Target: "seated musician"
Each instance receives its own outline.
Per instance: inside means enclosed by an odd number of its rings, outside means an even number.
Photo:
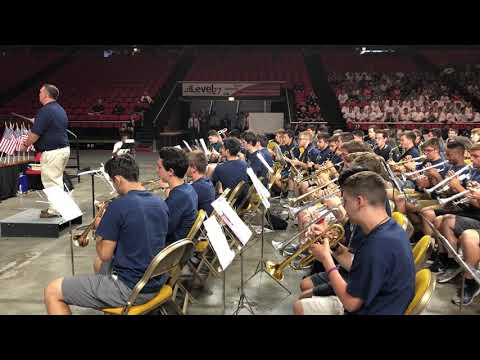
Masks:
[[[212,149],[213,150],[218,153],[220,152],[221,145],[222,143],[222,139],[218,132],[214,130],[210,130],[208,133],[208,140],[210,145]]]
[[[400,138],[400,145],[403,149],[403,153],[396,159],[393,161],[397,162],[416,158],[420,156],[420,153],[418,149],[415,145],[416,136],[414,132],[408,131],[402,134]],[[391,164],[395,165],[393,169],[395,173],[399,173],[409,171],[415,171],[416,167],[413,161],[412,162],[408,162],[403,165],[399,165]]]
[[[273,160],[270,154],[265,146],[267,142],[266,137],[262,135],[256,135],[256,144],[254,148],[255,151],[250,155],[248,160],[250,166],[259,179],[262,178],[262,182],[266,187],[268,184],[268,179],[269,171],[256,154],[260,154],[268,165],[272,168],[273,166]]]
[[[471,133],[470,138],[473,144],[475,144],[480,143],[480,128],[475,128],[471,130]]]
[[[364,140],[365,136],[363,131],[359,129],[353,131],[352,130],[353,140],[364,143]]]
[[[215,200],[215,189],[210,179],[206,175],[206,171],[208,162],[205,154],[200,150],[196,150],[187,154],[189,165],[187,172],[187,174],[192,180],[191,184],[198,196],[198,210],[203,209],[209,217],[213,210],[211,203]]]
[[[223,146],[221,149],[221,155],[226,158],[225,162],[218,165],[215,169],[211,178],[212,182],[215,187],[219,181],[222,186],[222,192],[227,188],[234,189],[239,182],[243,180],[246,183],[250,180],[246,172],[247,168],[247,163],[244,161],[239,159],[238,155],[241,146],[240,141],[234,138],[228,138],[223,141]],[[242,194],[244,195],[245,191],[243,189]],[[242,198],[243,196],[238,197]]]
[[[375,140],[376,144],[374,148],[373,149],[375,154],[376,154],[382,157],[386,161],[388,161],[392,148],[388,143],[388,131],[384,130],[378,130],[375,134]]]
[[[387,181],[388,177],[378,156],[370,152],[363,153],[352,153],[347,156],[353,159],[339,177],[338,183],[341,184],[350,176],[361,171],[371,171],[381,175],[385,182],[385,187],[388,192],[392,188],[391,184]],[[332,211],[338,223],[343,224],[345,229],[345,237],[339,246],[345,246],[352,251],[356,248],[356,244],[361,243],[361,239],[364,237],[359,227],[351,224],[344,208],[340,197],[336,196],[331,196],[322,202],[328,209]],[[331,288],[325,275],[325,270],[320,262],[316,261],[313,264],[312,275],[301,281],[300,288],[302,292],[301,298],[310,297],[313,295],[318,296],[325,296],[334,295],[333,289]],[[386,212],[390,216],[392,212],[390,205],[390,201],[386,200],[385,205]],[[349,272],[344,269],[340,268],[341,275],[346,278]]]
[[[307,175],[310,170],[312,170],[314,165],[314,161],[318,156],[319,152],[312,142],[312,139],[310,133],[306,131],[299,133],[298,142],[298,146],[304,149],[304,150],[300,157],[292,160],[292,164],[299,170],[304,171]],[[301,194],[305,193],[308,183],[303,182],[299,184],[294,184],[297,188],[296,187],[297,192]]]
[[[125,306],[133,288],[140,279],[153,258],[164,248],[168,229],[168,207],[162,199],[145,190],[139,181],[139,168],[134,159],[128,155],[111,158],[105,164],[105,170],[112,180],[115,188],[120,196],[112,201],[107,208],[105,213],[99,222],[96,232],[96,258],[94,264],[95,275],[79,275],[57,279],[51,282],[45,290],[45,302],[48,314],[72,314],[69,305],[98,309]],[[137,299],[137,304],[145,303],[155,296],[166,280],[166,275],[150,280],[145,286]]]
[[[157,172],[161,180],[169,184],[169,188],[166,201],[169,211],[168,231],[166,243],[170,244],[174,242],[185,238],[195,221],[197,215],[198,201],[198,196],[192,185],[184,182],[184,178],[188,169],[189,165],[186,153],[182,150],[172,147],[163,147],[159,152],[159,158],[157,162]]]
[[[289,159],[298,158],[300,155],[300,151],[298,146],[294,139],[294,132],[291,130],[286,130],[283,134],[283,138],[282,145],[280,146],[282,153],[284,157]],[[281,174],[283,179],[289,179],[284,182],[285,184],[281,184],[282,196],[283,198],[295,196],[295,188],[293,180],[290,179],[289,176],[292,170],[290,164],[287,164],[283,169]]]
[[[341,167],[340,164],[342,161],[340,154],[339,148],[340,142],[339,137],[340,139],[340,135],[333,135],[333,136],[329,138],[329,147],[332,155],[331,156],[329,160],[335,165],[338,170]]]
[[[448,210],[448,207],[443,209],[435,210],[436,217],[433,222],[437,228],[457,252],[462,234],[467,230],[480,230],[480,203],[477,199],[477,196],[470,196],[466,204],[459,206],[459,209]],[[449,183],[450,189],[455,193],[460,193],[473,187],[477,189],[480,182],[480,145],[474,145],[470,150],[473,168],[471,169],[466,178],[462,182],[458,177],[454,177]],[[441,283],[448,282],[457,276],[461,271],[460,267],[453,258],[449,257],[449,255],[443,247],[439,246],[439,253],[437,258],[430,268],[433,272],[439,272],[438,281]],[[450,142],[447,146],[447,157],[449,148],[455,142]],[[453,171],[449,171],[447,176],[453,176]],[[473,195],[477,191],[472,191]],[[462,151],[458,150],[459,154]]]
[[[347,178],[342,185],[344,204],[345,209],[351,222],[359,226],[365,236],[355,250],[355,257],[341,245],[332,253],[342,267],[349,271],[348,281],[344,280],[334,262],[328,240],[325,238],[323,244],[317,243],[313,244],[310,249],[312,253],[324,266],[328,278],[336,296],[321,297],[315,296],[298,300],[294,303],[293,310],[297,315],[343,314],[382,315],[403,314],[413,298],[415,291],[415,268],[412,252],[405,231],[393,220],[389,217],[385,209],[386,195],[384,180],[378,175],[369,171],[362,171]],[[323,231],[322,226],[312,225],[312,233],[317,236]]]
[[[275,133],[275,138],[268,141],[267,149],[273,158],[274,156],[275,158],[275,153],[274,149],[275,145],[281,146],[282,144],[283,134],[285,130],[283,129],[278,129]]]
[[[330,159],[332,152],[329,147],[328,139],[330,137],[328,133],[322,132],[317,135],[317,150],[318,148],[317,156],[313,161],[316,165],[313,166],[317,169],[320,166],[326,161]]]

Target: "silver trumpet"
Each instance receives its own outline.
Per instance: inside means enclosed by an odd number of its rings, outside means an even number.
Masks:
[[[456,172],[451,176],[446,178],[431,188],[427,189],[425,189],[425,192],[430,195],[434,192],[443,192],[447,190],[448,190],[448,184],[454,177],[462,175],[465,172],[471,169],[473,165],[466,165]],[[466,177],[461,178],[461,180]]]
[[[459,205],[467,202],[468,200],[465,196],[471,192],[473,190],[465,190],[465,191],[458,193],[450,197],[446,198],[439,198],[438,201],[439,205],[443,206],[451,202],[454,202],[453,204],[455,205]],[[460,201],[456,202],[453,201],[458,200],[456,199],[461,199]]]
[[[407,177],[415,175],[420,174],[433,168],[439,167],[448,162],[446,161],[444,161],[437,164],[433,165],[427,167],[416,171],[410,172],[402,173],[402,180],[405,181],[407,180]]]

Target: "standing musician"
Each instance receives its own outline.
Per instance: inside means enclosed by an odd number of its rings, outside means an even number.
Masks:
[[[164,200],[145,190],[139,181],[139,167],[131,156],[125,155],[110,159],[105,164],[105,170],[112,180],[114,186],[120,196],[112,201],[97,226],[96,235],[96,258],[94,264],[94,275],[78,275],[71,277],[59,278],[51,282],[44,291],[45,302],[48,314],[58,314],[71,315],[70,305],[98,309],[109,307],[120,307],[126,304],[133,288],[143,275],[153,258],[164,248],[168,229],[168,208]],[[166,280],[166,275],[149,280],[138,296],[136,304],[142,304],[153,298],[158,292]]]
[[[378,130],[375,134],[375,140],[376,144],[373,149],[374,153],[382,157],[385,161],[389,161],[389,156],[392,149],[392,148],[388,143],[388,131],[384,130]]]
[[[159,158],[157,161],[157,172],[161,180],[169,184],[166,202],[169,209],[169,213],[168,230],[166,242],[168,245],[174,242],[185,238],[188,232],[194,223],[197,215],[198,201],[198,196],[192,185],[184,182],[184,178],[189,167],[189,163],[185,151],[172,147],[163,147],[159,152]]]
[[[36,150],[42,153],[40,162],[41,168],[41,178],[44,189],[54,186],[60,186],[63,190],[63,174],[68,162],[70,155],[70,150],[67,132],[68,124],[68,118],[64,109],[57,101],[60,92],[56,86],[49,84],[45,84],[40,88],[39,95],[39,101],[43,106],[38,112],[32,127],[22,145],[19,151],[25,151],[30,145],[35,144]],[[40,212],[40,218],[48,218],[60,216],[53,209],[48,208]]]
[[[200,149],[187,153],[188,162],[189,166],[187,172],[187,176],[191,178],[192,182],[191,184],[198,196],[198,210],[204,209],[209,217],[213,210],[211,203],[215,200],[215,190],[210,178],[206,176],[206,172],[208,161],[205,154]]]
[[[396,222],[389,217],[385,209],[387,199],[384,180],[378,175],[369,171],[362,171],[347,178],[341,185],[343,192],[344,207],[351,222],[358,225],[365,236],[355,249],[354,256],[342,246],[334,249],[333,255],[340,265],[349,272],[347,282],[340,274],[333,260],[328,238],[323,238],[323,244],[314,243],[309,250],[324,266],[328,278],[336,296],[304,298],[296,301],[293,307],[294,313],[298,315],[328,314],[332,315],[345,313],[366,315],[373,314],[384,315],[403,314],[414,296],[415,288],[415,267],[412,253],[406,233]],[[318,236],[323,232],[322,226],[312,225],[312,234]]]

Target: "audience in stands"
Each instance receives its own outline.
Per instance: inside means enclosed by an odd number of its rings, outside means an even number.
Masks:
[[[150,105],[154,102],[152,98],[149,96],[147,91],[144,91],[144,92],[141,98],[140,99],[141,102]]]
[[[314,92],[310,90],[307,96],[307,91],[303,83],[298,83],[293,87],[295,102],[295,108],[297,121],[304,122],[323,121],[320,111],[320,107],[318,103],[318,99]]]
[[[91,111],[89,114],[90,115],[98,115],[103,114],[105,109],[103,105],[103,100],[100,98],[99,97],[96,104],[92,106]]]
[[[122,105],[118,104],[116,104],[113,109],[112,112],[113,115],[121,115],[125,113],[125,109]]]

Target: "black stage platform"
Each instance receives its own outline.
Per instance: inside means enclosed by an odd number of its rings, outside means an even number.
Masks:
[[[0,221],[0,233],[1,237],[35,237],[58,238],[63,230],[69,229],[69,223],[60,217],[52,218],[40,218],[41,209],[29,209],[9,217],[1,220]],[[72,224],[82,224],[82,216],[72,220]]]

